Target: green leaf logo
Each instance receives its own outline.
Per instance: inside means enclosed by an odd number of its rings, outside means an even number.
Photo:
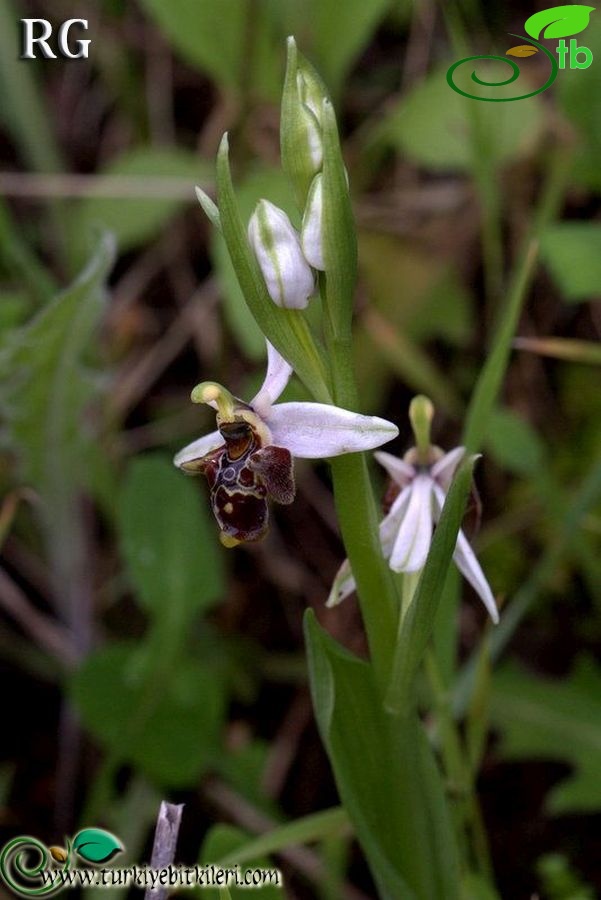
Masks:
[[[525,30],[532,37],[536,39],[541,37],[548,38],[561,38],[575,35],[581,32],[589,25],[590,13],[596,8],[583,5],[576,4],[555,7],[543,10],[529,17],[525,23]]]
[[[73,848],[81,858],[89,862],[96,863],[103,863],[108,861],[124,849],[120,842],[115,836],[108,832],[97,828],[89,828],[78,832],[73,841]]]

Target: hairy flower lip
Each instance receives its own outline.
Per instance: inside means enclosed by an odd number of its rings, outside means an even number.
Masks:
[[[333,405],[310,402],[298,402],[276,403],[292,373],[292,368],[268,342],[268,365],[265,379],[258,393],[249,405],[253,413],[268,431],[272,445],[287,448],[292,455],[301,458],[326,458],[349,453],[373,449],[391,440],[398,435],[398,429],[393,423],[379,417],[362,415]],[[218,430],[201,437],[185,447],[174,458],[174,464],[180,468],[222,446],[224,441]]]
[[[409,452],[403,460],[382,451],[375,452],[375,457],[401,489],[389,511],[380,524],[380,540],[384,557],[388,560],[391,569],[396,572],[417,572],[423,568],[430,546],[434,525],[438,522],[452,478],[466,451],[464,447],[456,447],[428,466],[406,461],[413,458]],[[459,570],[481,598],[493,622],[498,624],[499,616],[494,596],[464,532],[459,530],[453,559]],[[326,606],[334,607],[354,591],[355,584],[349,562],[345,560],[336,576]]]

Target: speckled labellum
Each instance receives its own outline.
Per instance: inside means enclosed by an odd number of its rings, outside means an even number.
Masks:
[[[248,420],[252,415],[252,410],[248,407],[246,412],[230,421],[219,423],[219,430],[225,444],[204,457],[185,464],[185,471],[204,474],[209,485],[212,509],[221,531],[221,541],[226,546],[234,546],[242,542],[258,541],[266,534],[269,519],[268,498],[283,504],[289,504],[294,500],[295,490],[292,456],[286,448],[271,446],[263,447],[259,433]]]

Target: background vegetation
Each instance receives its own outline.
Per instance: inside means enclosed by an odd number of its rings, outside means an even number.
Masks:
[[[413,392],[429,393],[437,407],[435,442],[450,449],[461,435],[462,416],[524,239],[544,213],[539,266],[517,331],[522,338],[559,338],[559,342],[516,347],[477,477],[484,513],[474,543],[494,591],[507,604],[503,623],[490,642],[497,664],[479,697],[477,722],[491,722],[474,742],[484,757],[479,787],[501,896],[584,899],[601,887],[598,841],[601,799],[601,514],[599,350],[601,275],[601,19],[578,37],[596,56],[589,70],[561,72],[552,89],[527,101],[479,105],[450,91],[445,70],[464,50],[505,52],[537,6],[531,4],[370,0],[97,0],[0,0],[1,163],[0,182],[0,594],[4,732],[0,748],[0,821],[3,837],[31,833],[52,845],[82,825],[103,825],[122,837],[130,862],[148,859],[159,799],[186,802],[178,857],[210,863],[254,835],[338,803],[332,777],[313,722],[302,644],[302,612],[309,604],[336,638],[360,653],[364,643],[354,600],[328,612],[323,604],[342,556],[326,466],[297,463],[298,497],[293,506],[275,510],[270,534],[260,546],[228,552],[220,548],[201,482],[186,479],[170,465],[173,452],[211,425],[211,414],[188,403],[190,387],[206,378],[222,381],[241,397],[251,396],[263,373],[264,342],[240,296],[224,246],[195,203],[194,183],[212,192],[217,141],[229,129],[243,214],[263,195],[293,213],[289,189],[279,168],[278,120],[286,35],[291,34],[321,72],[337,104],[359,231],[360,279],[356,310],[356,357],[364,410],[393,418],[402,429],[394,449],[402,454],[411,440],[405,412]],[[344,821],[334,814],[308,848],[291,847],[284,833],[276,860],[287,878],[286,897],[374,897],[367,869]],[[20,62],[18,20],[24,16],[89,18],[90,60]],[[476,599],[469,595],[457,623],[462,659],[448,658],[449,674],[464,663],[486,623]],[[544,82],[543,60],[520,63],[533,85]],[[286,396],[302,397],[302,387],[294,382]]]

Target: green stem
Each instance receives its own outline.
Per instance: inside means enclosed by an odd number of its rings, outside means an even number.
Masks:
[[[398,601],[391,573],[383,557],[379,540],[379,520],[372,487],[364,454],[354,453],[335,458],[331,462],[336,506],[343,539],[356,583],[361,611],[367,635],[371,658],[377,681],[383,694],[387,691],[396,639]],[[335,336],[326,312],[324,332],[330,361],[335,402],[346,408],[356,409],[358,405],[358,393],[352,365],[352,342],[350,334],[347,338]]]

